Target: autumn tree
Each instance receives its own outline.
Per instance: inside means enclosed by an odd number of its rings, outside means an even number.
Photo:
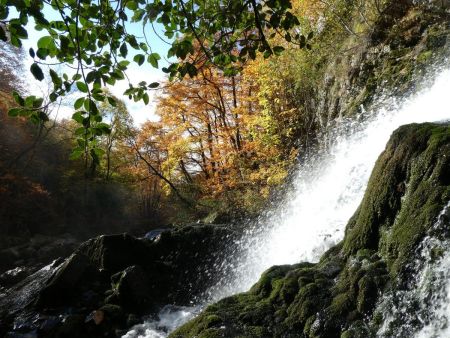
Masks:
[[[11,110],[11,115],[32,115],[37,111],[45,111],[45,107],[76,88],[85,95],[78,103],[77,110],[86,103],[76,120],[84,129],[84,152],[75,149],[73,156],[91,155],[94,162],[98,156],[93,135],[100,131],[92,125],[99,120],[98,103],[109,98],[101,88],[108,84],[113,85],[118,81],[127,79],[131,84],[124,94],[147,103],[149,98],[147,90],[156,88],[159,84],[144,81],[134,85],[125,74],[131,60],[141,66],[145,61],[157,68],[161,58],[147,38],[147,34],[152,31],[171,46],[166,57],[176,57],[178,61],[162,69],[172,77],[188,75],[192,77],[197,74],[197,67],[187,58],[196,53],[194,43],[200,44],[203,59],[230,75],[236,74],[242,62],[256,57],[257,53],[262,53],[267,57],[281,52],[284,48],[270,45],[267,36],[279,34],[288,40],[299,44],[303,35],[292,30],[300,22],[291,12],[291,2],[287,0],[232,0],[225,3],[218,0],[211,1],[159,0],[152,1],[136,0],[118,1],[58,0],[18,1],[0,0],[0,41],[10,39],[13,46],[20,47],[23,40],[28,38],[27,24],[31,18],[36,22],[35,28],[46,33],[29,52],[34,61],[30,69],[36,79],[44,80],[44,69],[53,64],[69,65],[76,72],[72,75],[67,73],[59,74],[50,66],[49,74],[54,86],[48,101],[41,98],[26,99],[17,95],[16,99],[21,109]],[[143,28],[142,38],[130,33],[130,23],[141,23]],[[46,19],[45,10],[58,18],[50,21]],[[162,26],[163,38],[154,25]]]
[[[205,63],[199,63],[196,77],[179,81],[168,82],[164,86],[164,93],[158,97],[157,113],[160,117],[160,122],[146,124],[139,136],[144,145],[147,140],[158,157],[159,170],[177,186],[205,202],[209,200],[223,201],[229,207],[247,209],[256,208],[269,195],[270,187],[280,184],[286,175],[288,167],[294,156],[281,157],[280,140],[270,133],[269,128],[261,118],[260,85],[257,78],[257,66],[246,65],[241,73],[233,76],[227,76],[221,71]]]
[[[109,132],[103,135],[99,138],[100,146],[104,151],[104,154],[100,160],[103,168],[99,168],[103,171],[104,178],[108,181],[115,173],[119,174],[121,166],[125,166],[124,159],[124,147],[126,147],[127,141],[132,134],[133,124],[133,120],[123,100],[113,96],[111,102],[107,101],[101,103],[99,109],[102,120],[109,124]]]

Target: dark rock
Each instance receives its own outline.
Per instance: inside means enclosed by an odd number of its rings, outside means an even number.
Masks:
[[[83,337],[116,336],[135,320],[136,315],[149,314],[167,304],[189,305],[194,296],[199,295],[215,282],[216,263],[224,259],[234,240],[236,233],[224,226],[196,224],[161,233],[157,239],[138,239],[126,234],[102,236],[90,240],[84,243],[66,260],[40,270],[8,290],[4,296],[0,295],[0,309],[8,309],[0,312],[0,335],[12,330],[20,322],[25,332],[40,330],[52,337]]]
[[[8,288],[16,284],[30,275],[34,272],[36,271],[36,269],[32,267],[17,267],[14,269],[12,269],[5,272],[0,275],[0,286],[5,287],[3,288]]]
[[[145,242],[138,239],[127,234],[123,234],[119,235],[104,235],[88,241],[82,244],[77,251],[89,258],[90,262],[100,270],[106,270],[111,273],[116,273],[132,265],[142,263],[143,265],[148,257],[148,246]]]
[[[88,332],[87,327],[85,324],[85,319],[83,315],[69,315],[62,321],[58,327],[53,330],[49,335],[50,337],[55,338],[65,338],[92,337]]]
[[[166,231],[171,230],[167,228],[162,228],[164,229],[155,229],[150,231],[145,234],[143,238],[145,239],[152,240],[158,240],[160,237],[161,233],[165,232]]]
[[[112,287],[113,293],[111,297],[117,298],[118,302],[124,306],[124,308],[132,312],[141,312],[148,310],[153,299],[155,299],[155,293],[159,290],[150,282],[148,274],[139,266],[131,266],[111,277],[112,279]]]
[[[48,284],[42,289],[36,302],[36,305],[41,308],[53,307],[63,305],[67,302],[74,293],[74,289],[80,285],[82,279],[86,273],[90,264],[88,259],[86,256],[79,254],[73,254],[56,272],[53,277],[49,280]]]
[[[49,264],[55,259],[68,257],[76,248],[79,242],[70,236],[54,237],[41,235],[37,235],[26,241],[22,240],[20,245],[11,246],[0,251],[0,272],[4,272],[20,267],[32,273],[44,266]]]

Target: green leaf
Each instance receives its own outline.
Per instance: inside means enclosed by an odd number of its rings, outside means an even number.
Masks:
[[[83,120],[83,117],[81,113],[79,112],[77,112],[72,115],[72,119],[81,124]]]
[[[187,69],[187,71],[190,77],[192,78],[196,76],[198,72],[196,67],[191,63],[187,63],[186,65]]]
[[[86,141],[83,139],[79,138],[78,140],[77,138],[77,143],[79,147],[80,148],[84,148],[86,145]]]
[[[75,109],[79,109],[83,106],[85,99],[86,98],[82,97],[80,98],[79,98],[75,101],[74,106]]]
[[[20,25],[16,23],[11,23],[10,26],[10,32],[15,36],[21,39],[26,39],[28,38],[28,34],[26,30]]]
[[[148,48],[147,44],[146,44],[142,42],[139,44],[140,49],[144,51],[145,52],[149,51],[148,50]]]
[[[143,100],[146,105],[149,103],[149,97],[148,93],[145,93],[143,96]]]
[[[272,54],[273,53],[269,50],[266,50],[263,55],[263,56],[265,59],[269,58]]]
[[[99,164],[99,158],[97,154],[95,153],[94,149],[91,149],[90,154],[93,162],[97,164]]]
[[[154,82],[152,83],[148,86],[151,90],[152,89],[159,87],[160,83],[156,82]]]
[[[22,42],[21,44],[20,38],[19,40],[16,36],[12,35],[11,34],[10,42],[12,45],[18,48],[21,48],[22,46]]]
[[[33,75],[37,80],[42,81],[44,79],[44,75],[41,69],[37,63],[33,63],[30,68],[30,70]]]
[[[35,96],[29,96],[25,98],[25,107],[31,108],[32,106],[33,108],[33,104],[36,98]]]
[[[159,54],[155,53],[153,53],[148,56],[147,60],[154,68],[158,68],[158,60],[160,60],[160,58]]]
[[[67,52],[69,51],[69,47],[71,43],[70,39],[67,37],[63,35],[61,35],[59,36],[60,42],[61,50],[65,52]]]
[[[77,136],[84,135],[86,132],[86,128],[82,127],[80,127],[75,130],[75,135],[79,135]]]
[[[84,151],[84,150],[75,149],[74,152],[73,150],[69,157],[70,160],[74,160],[78,159],[83,155]]]
[[[24,106],[25,105],[25,101],[20,95],[18,92],[14,91],[13,93],[13,97],[16,103],[20,105],[20,106]]]
[[[135,49],[139,49],[140,48],[138,43],[135,37],[135,36],[132,35],[128,35],[127,37],[127,41],[130,45],[132,47]]]
[[[125,58],[127,55],[128,51],[126,43],[123,43],[120,48],[119,51],[122,57]]]
[[[115,70],[115,71],[111,73],[111,76],[115,78],[115,79],[122,80],[125,78],[124,73],[118,69]]]
[[[281,55],[281,54],[285,49],[284,47],[280,46],[275,46],[274,48],[273,46],[273,51],[277,56]]]
[[[93,115],[98,115],[99,113],[99,111],[94,101],[92,100],[90,100],[89,103],[89,112]]]
[[[109,103],[112,107],[116,107],[117,105],[117,104],[114,98],[110,97],[107,97],[107,99]]]
[[[114,86],[116,82],[116,79],[112,77],[107,77],[105,81],[106,81],[106,83],[112,86]]]
[[[84,82],[80,81],[78,81],[77,83],[76,81],[76,85],[78,89],[78,90],[84,93],[87,93],[88,91],[88,87]]]
[[[35,108],[40,108],[42,106],[43,102],[43,98],[35,98],[35,99],[32,103],[32,107]]]
[[[125,68],[131,63],[127,60],[123,60],[119,62],[119,66],[123,67],[124,68]],[[108,70],[107,69],[105,73],[107,73]]]
[[[0,20],[6,19],[8,17],[9,13],[9,8],[5,6],[1,8],[0,9]]]
[[[33,59],[35,57],[35,53],[33,48],[30,48],[29,50],[29,54]]]
[[[36,53],[36,54],[40,59],[45,60],[46,58],[49,54],[49,50],[46,48],[39,48]]]
[[[131,10],[136,10],[138,8],[138,4],[134,1],[127,1],[126,3],[126,7]]]
[[[87,83],[91,83],[96,79],[98,75],[97,71],[93,71],[89,72],[86,76],[86,81]]]
[[[38,48],[48,48],[53,42],[53,38],[50,36],[45,36],[41,38],[40,38],[37,43]]]
[[[109,125],[106,123],[100,123],[95,127],[103,134],[110,134],[111,130]]]
[[[61,79],[56,72],[52,69],[50,69],[50,75],[55,88],[59,88],[62,84],[62,80]]]
[[[145,59],[145,56],[142,54],[138,54],[134,56],[133,60],[140,66],[144,63]]]
[[[11,117],[16,117],[21,113],[23,109],[21,108],[13,108],[8,111],[8,115]]]
[[[98,157],[99,157],[103,156],[105,153],[105,151],[103,149],[99,148],[95,148],[93,149],[95,153]]]

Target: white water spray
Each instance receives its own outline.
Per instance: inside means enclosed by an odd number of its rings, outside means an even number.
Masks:
[[[430,88],[406,100],[400,105],[393,104],[373,113],[363,122],[342,122],[339,127],[328,134],[333,141],[326,154],[319,154],[304,161],[298,168],[292,191],[279,203],[248,230],[246,234],[238,243],[237,257],[232,257],[229,263],[224,261],[224,265],[232,264],[235,274],[224,276],[221,282],[209,291],[205,298],[207,303],[235,293],[245,291],[258,280],[262,272],[273,265],[290,264],[306,261],[314,262],[331,246],[343,238],[346,223],[355,211],[362,198],[372,169],[377,158],[385,146],[391,134],[395,129],[404,124],[446,120],[450,119],[450,69],[441,73]],[[159,337],[173,328],[167,328],[160,331],[155,331],[142,335],[127,335],[127,337]],[[165,318],[160,313],[160,320]]]
[[[448,229],[450,225],[450,201],[439,216],[431,231],[422,241],[417,251],[417,259],[411,264],[414,278],[410,280],[406,288],[384,296],[374,313],[382,314],[383,324],[376,336],[386,338],[400,338],[404,337],[427,338],[450,337],[450,239],[448,235]]]

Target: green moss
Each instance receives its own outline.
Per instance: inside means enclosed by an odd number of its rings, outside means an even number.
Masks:
[[[273,266],[263,273],[260,279],[250,290],[251,293],[256,294],[263,296],[266,296],[270,294],[273,288],[272,283],[278,279],[282,278],[291,268],[288,264],[283,266]]]
[[[204,321],[204,324],[206,328],[209,328],[215,325],[222,323],[222,319],[219,316],[215,315],[210,315],[206,317]]]
[[[328,310],[331,316],[335,317],[336,316],[343,316],[350,312],[354,307],[354,298],[351,294],[347,293],[343,293],[334,297],[331,304],[328,308]]]
[[[365,258],[367,259],[371,257],[375,252],[374,250],[366,249],[359,249],[356,254],[356,258],[361,260]]]
[[[311,315],[307,320],[304,326],[303,334],[304,333],[308,338],[310,335],[311,329],[314,325],[316,321],[316,315]]]
[[[433,54],[433,52],[428,50],[423,52],[418,55],[417,60],[420,63],[425,63],[429,62]]]

